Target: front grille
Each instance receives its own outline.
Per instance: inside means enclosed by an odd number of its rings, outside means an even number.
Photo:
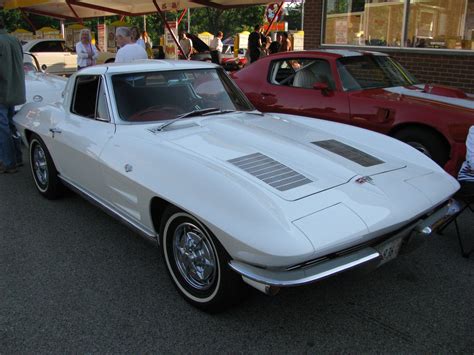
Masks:
[[[301,174],[282,164],[267,156],[259,153],[252,154],[229,160],[228,162],[241,169],[269,185],[281,191],[285,191],[313,182],[311,180]]]
[[[378,237],[374,239],[367,241],[327,255],[298,264],[290,266],[286,268],[287,271],[292,270],[304,268],[326,261],[350,254],[359,250],[363,249],[367,247],[373,247],[378,245],[387,240],[411,226],[413,227],[417,223],[411,222],[392,232]]]

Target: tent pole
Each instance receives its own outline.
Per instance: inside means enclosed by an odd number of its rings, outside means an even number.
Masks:
[[[66,0],[66,3],[76,18],[83,26],[83,19],[79,17],[79,16],[70,3],[70,0]]]
[[[165,24],[165,25],[173,39],[173,40],[176,44],[185,58],[185,59],[189,59],[187,55],[184,51],[176,37],[173,31],[172,31],[164,14],[158,5],[156,1],[157,0],[153,0],[153,2],[160,16]]]

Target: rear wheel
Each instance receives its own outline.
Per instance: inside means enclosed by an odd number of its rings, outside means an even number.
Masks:
[[[58,174],[53,161],[44,143],[38,135],[33,134],[31,138],[29,146],[30,166],[35,184],[39,192],[45,197],[49,199],[56,199],[63,193],[63,187],[58,176]]]
[[[412,128],[407,128],[395,133],[394,137],[410,145],[429,157],[441,166],[445,165],[449,158],[449,148],[440,135],[432,131],[418,127],[414,127]]]
[[[227,253],[210,231],[198,220],[191,215],[171,205],[165,212],[161,224],[160,233],[161,251],[169,274],[179,293],[191,304],[205,311],[212,313],[218,312],[238,302],[245,294],[246,288],[240,276],[229,268],[228,263],[230,258]]]

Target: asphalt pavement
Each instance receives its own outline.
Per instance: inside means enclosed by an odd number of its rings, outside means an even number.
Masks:
[[[441,235],[434,235],[421,249],[397,259],[369,274],[343,274],[312,285],[284,290],[273,298],[255,291],[241,304],[221,314],[210,315],[193,308],[180,297],[168,278],[158,249],[80,197],[72,193],[57,201],[46,200],[36,191],[27,164],[16,175],[0,175],[0,353],[70,353],[75,352],[142,353],[146,352],[175,353],[474,353],[474,254],[468,260],[461,256],[453,224]],[[461,229],[466,237],[474,238],[474,216],[466,213],[461,220]]]

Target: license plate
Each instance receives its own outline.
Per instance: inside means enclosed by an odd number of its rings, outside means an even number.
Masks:
[[[403,240],[404,239],[400,238],[394,240],[383,243],[377,247],[376,248],[377,250],[380,254],[382,258],[381,262],[378,264],[381,265],[397,257]]]

